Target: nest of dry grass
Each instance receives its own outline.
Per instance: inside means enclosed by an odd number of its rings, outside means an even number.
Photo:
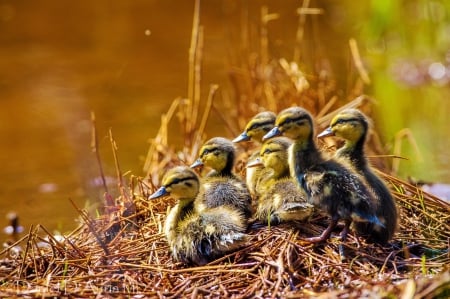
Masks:
[[[319,234],[325,228],[327,220],[319,217],[306,223],[285,224],[274,227],[262,227],[250,230],[251,239],[246,247],[202,267],[189,267],[172,261],[165,238],[161,232],[167,209],[172,204],[171,200],[150,202],[145,199],[149,190],[145,183],[136,178],[132,179],[135,189],[125,188],[128,195],[117,198],[114,207],[108,207],[108,214],[93,218],[80,210],[84,223],[67,236],[54,236],[41,226],[32,227],[27,235],[1,252],[0,271],[1,281],[0,296],[50,297],[55,296],[85,297],[119,295],[125,296],[171,298],[180,297],[233,298],[273,298],[332,297],[343,298],[378,297],[431,298],[448,296],[450,286],[448,241],[450,237],[449,216],[449,205],[409,184],[387,175],[383,175],[390,183],[402,215],[400,229],[391,245],[386,247],[370,244],[351,236],[344,245],[346,257],[343,261],[339,253],[340,241],[336,237],[319,246],[303,243],[301,238]]]
[[[112,296],[174,298],[180,297],[203,298],[295,298],[312,297],[359,298],[364,297],[445,298],[450,295],[449,251],[450,229],[450,205],[389,173],[390,156],[386,159],[375,129],[370,139],[369,149],[379,173],[388,183],[397,202],[401,217],[399,229],[390,245],[386,247],[367,243],[351,235],[343,245],[347,256],[344,260],[339,253],[340,240],[332,238],[325,243],[313,245],[302,242],[302,238],[320,234],[327,225],[327,219],[319,216],[305,223],[294,223],[271,227],[252,228],[249,232],[251,239],[245,247],[202,267],[191,267],[172,261],[162,230],[168,208],[173,205],[172,199],[149,201],[145,198],[158,187],[161,174],[168,168],[193,161],[203,140],[207,121],[211,112],[222,119],[230,137],[236,136],[249,118],[262,109],[277,111],[294,104],[304,107],[312,112],[319,128],[324,128],[337,111],[349,106],[361,108],[366,114],[371,115],[372,101],[362,93],[363,76],[354,76],[354,87],[347,98],[340,97],[335,83],[329,75],[305,75],[295,62],[271,59],[251,60],[239,66],[234,66],[230,74],[235,96],[231,99],[224,96],[220,105],[215,102],[218,86],[211,86],[208,98],[201,102],[198,88],[201,53],[197,47],[202,35],[194,23],[188,99],[176,99],[162,119],[161,129],[151,143],[144,169],[146,177],[123,176],[120,170],[112,136],[111,141],[117,164],[118,190],[119,195],[116,199],[105,193],[103,214],[94,216],[77,208],[83,223],[67,236],[55,236],[39,225],[30,228],[28,234],[0,252],[0,296],[53,297],[97,297]],[[184,144],[178,149],[169,142],[169,125],[180,124]],[[252,145],[247,144],[236,167],[241,173],[246,156]],[[333,150],[334,145],[322,145],[327,150]]]

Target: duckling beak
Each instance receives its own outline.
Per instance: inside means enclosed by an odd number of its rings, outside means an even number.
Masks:
[[[250,168],[262,166],[264,165],[261,159],[259,158],[254,159],[256,160],[250,161],[248,162],[246,166],[246,168]]]
[[[330,136],[335,136],[335,134],[332,130],[331,127],[329,127],[326,129],[317,136],[317,138],[324,138]]]
[[[190,168],[196,168],[204,165],[202,161],[200,160],[202,159],[197,159],[194,163],[190,165]]]
[[[278,127],[274,127],[273,129],[268,132],[268,133],[263,136],[262,140],[264,141],[274,137],[282,135],[282,133]]]
[[[244,141],[249,141],[251,139],[250,136],[248,136],[246,132],[244,132],[239,135],[239,136],[232,140],[233,143],[238,143]]]
[[[169,193],[163,185],[162,187],[161,187],[151,195],[150,194],[149,199],[155,199],[169,194]]]

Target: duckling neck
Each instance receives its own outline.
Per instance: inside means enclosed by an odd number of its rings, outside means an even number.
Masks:
[[[180,213],[178,219],[181,220],[183,219],[190,213],[194,210],[194,202],[193,200],[189,198],[190,199],[179,199],[178,205]]]
[[[234,156],[231,152],[227,157],[225,166],[220,172],[219,170],[220,175],[225,176],[233,176],[232,170],[233,171],[234,160]]]
[[[346,158],[344,159],[349,159],[354,166],[358,169],[364,169],[367,165],[367,159],[365,158],[364,147],[365,142],[365,138],[360,138],[356,143],[352,143],[349,141],[346,142],[345,145],[336,152],[336,156],[339,157]]]
[[[290,172],[288,167],[285,167],[281,166],[280,169],[274,169],[273,174],[273,178],[276,179],[276,180],[290,177]]]
[[[311,139],[302,142],[298,141],[294,143],[292,148],[293,154],[293,162],[295,173],[299,174],[303,174],[307,169],[316,164],[324,161],[324,159],[319,151],[316,146],[315,142]]]

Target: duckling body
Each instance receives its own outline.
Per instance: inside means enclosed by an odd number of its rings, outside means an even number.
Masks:
[[[264,111],[259,113],[252,118],[247,124],[243,132],[237,137],[233,141],[234,143],[238,143],[251,140],[261,144],[262,137],[274,127],[275,123],[276,115],[272,112],[268,111]],[[264,172],[264,166],[261,164],[246,168],[246,178],[245,180],[248,188],[251,194],[254,198],[258,198],[259,195],[257,191],[259,180],[262,177],[261,172]],[[247,164],[251,164],[259,158],[260,154],[260,148],[258,147],[250,156],[248,159]]]
[[[204,210],[202,213],[196,213],[194,207],[194,201],[198,195],[200,183],[198,178],[194,171],[187,167],[180,166],[173,168],[167,172],[162,181],[162,187],[149,197],[153,199],[168,195],[177,200],[177,204],[171,208],[164,225],[164,233],[167,239],[174,260],[199,265],[203,265],[228,252],[236,249],[240,247],[247,241],[246,228],[247,224],[243,215],[234,209],[224,206]]]
[[[203,165],[210,167],[213,170],[203,178],[199,196],[196,198],[195,205],[196,210],[200,212],[206,209],[225,205],[235,209],[243,214],[247,219],[252,215],[251,200],[251,196],[249,191],[243,180],[236,176],[232,171],[234,165],[235,155],[235,149],[233,143],[226,138],[216,137],[207,141],[201,148],[199,158],[190,166],[193,168]]]
[[[373,192],[375,200],[376,214],[383,226],[372,223],[355,223],[355,231],[359,234],[367,237],[369,241],[385,244],[391,239],[396,230],[398,221],[398,214],[395,202],[385,183],[375,174],[367,160],[364,151],[364,147],[366,142],[369,126],[367,118],[363,113],[356,109],[346,109],[334,117],[330,124],[330,127],[320,134],[319,138],[330,136],[336,136],[345,139],[345,145],[337,150],[335,156],[339,159],[343,159],[348,161],[360,175],[364,177],[369,187]]]
[[[328,213],[331,218],[330,224],[324,232],[318,237],[308,238],[309,242],[318,242],[326,240],[336,226],[339,220],[343,220],[345,225],[340,237],[345,241],[351,222],[369,222],[382,225],[376,215],[372,195],[362,180],[346,166],[332,159],[326,159],[318,149],[313,139],[313,121],[309,112],[299,107],[292,107],[282,111],[277,117],[275,128],[263,137],[268,139],[281,134],[295,140],[289,152],[289,163],[292,175],[307,194],[310,202]]]
[[[279,137],[270,140],[263,144],[260,153],[260,162],[265,168],[266,172],[262,175],[261,182],[258,187],[258,191],[261,195],[258,200],[258,204],[255,216],[261,222],[275,225],[281,222],[294,221],[302,221],[310,217],[313,211],[313,206],[307,202],[307,197],[305,192],[298,186],[290,175],[287,154],[288,149],[292,142],[286,138]],[[258,162],[253,162],[250,167]]]

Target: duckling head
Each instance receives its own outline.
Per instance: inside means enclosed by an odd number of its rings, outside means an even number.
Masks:
[[[216,171],[220,173],[231,173],[234,164],[235,156],[235,149],[233,143],[229,140],[225,138],[220,137],[216,137],[207,141],[202,147],[200,151],[199,158],[190,166],[193,168],[203,165],[213,168]]]
[[[237,143],[252,140],[261,141],[264,135],[268,132],[273,128],[275,124],[276,116],[273,112],[268,111],[264,111],[259,113],[252,118],[248,123],[244,131],[239,136],[235,138],[232,142]]]
[[[280,112],[276,118],[275,127],[265,135],[264,134],[263,140],[267,140],[276,136],[282,135],[295,140],[300,141],[312,140],[313,132],[314,131],[313,124],[313,120],[311,114],[306,110],[300,107],[290,107]]]
[[[162,180],[162,186],[149,197],[149,199],[154,199],[169,195],[173,198],[179,200],[184,200],[193,201],[197,195],[199,191],[199,181],[198,177],[194,171],[190,168],[186,166],[178,166],[169,170],[164,176]]]
[[[369,127],[369,123],[367,118],[362,112],[357,109],[350,108],[352,109],[346,109],[342,111],[333,118],[330,124],[331,125],[316,137],[320,138],[324,138],[330,136],[336,136],[345,139],[348,143],[353,144],[357,143],[361,141],[364,142]]]
[[[260,151],[260,156],[263,163],[264,167],[272,169],[276,175],[280,175],[284,174],[289,173],[288,156],[288,149],[292,143],[288,138],[282,137],[278,137],[269,140],[265,143],[263,145]]]

